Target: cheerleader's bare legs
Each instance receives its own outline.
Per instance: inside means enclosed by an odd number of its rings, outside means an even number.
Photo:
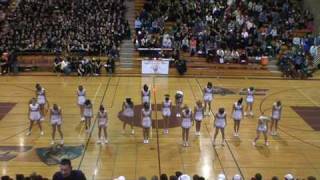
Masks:
[[[182,128],[182,134],[183,146],[187,147],[188,145],[189,147],[189,129],[191,128]]]
[[[215,130],[213,142],[214,145],[216,145],[216,138],[219,132],[219,130],[220,130],[222,137],[222,145],[226,144],[225,143],[225,137],[224,128],[220,128],[216,127]]]
[[[105,126],[100,126],[99,128],[98,135],[99,141],[97,142],[101,142],[101,139],[103,141],[102,135],[101,137],[102,132],[103,130],[104,136],[104,143],[108,143],[108,138],[107,134],[108,136],[107,131]]]
[[[52,143],[50,144],[54,144],[56,131],[58,130],[59,136],[60,134],[61,142],[60,143],[61,145],[64,144],[63,135],[61,128],[61,125],[54,125],[56,124],[52,125]]]

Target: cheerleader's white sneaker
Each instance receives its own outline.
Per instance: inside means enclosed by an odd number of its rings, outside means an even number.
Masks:
[[[269,142],[265,142],[265,145],[268,146],[269,146]]]
[[[43,136],[44,134],[43,130],[42,132],[41,130],[40,135]]]
[[[53,139],[51,142],[51,145],[54,145],[55,143],[55,141]]]
[[[29,131],[25,134],[28,136],[30,136],[31,135],[31,131]]]
[[[86,118],[82,117],[81,116],[80,121],[85,121],[85,119]]]
[[[132,129],[131,134],[134,135],[135,133],[134,129]]]
[[[105,144],[108,144],[108,140],[106,138],[104,141]]]
[[[97,140],[97,144],[101,144],[101,140],[99,140],[101,139]]]
[[[252,143],[253,146],[256,146],[256,142],[254,140]]]
[[[60,145],[63,145],[64,144],[64,140],[63,139],[60,141]]]

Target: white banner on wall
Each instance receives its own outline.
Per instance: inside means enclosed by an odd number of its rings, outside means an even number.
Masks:
[[[141,71],[142,74],[167,74],[165,75],[169,74],[169,60],[167,59],[164,59],[160,60],[142,60],[142,64]]]

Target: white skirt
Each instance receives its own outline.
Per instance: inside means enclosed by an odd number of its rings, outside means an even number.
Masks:
[[[191,127],[192,125],[190,118],[183,118],[181,126],[183,126],[181,127],[187,129]]]
[[[31,121],[40,121],[41,117],[41,116],[39,111],[33,111],[35,112],[30,112],[30,116],[29,117]]]
[[[246,99],[247,103],[253,103],[254,102],[254,98],[252,96],[248,96]]]
[[[212,94],[205,94],[204,97],[204,101],[207,102],[211,102],[213,98]]]
[[[85,118],[86,117],[92,117],[93,115],[92,116],[92,111],[90,110],[84,109],[84,114],[83,112]]]
[[[142,121],[142,127],[146,128],[150,128],[152,123],[151,122],[151,118],[149,117],[144,117]]]
[[[171,116],[171,112],[170,108],[163,108],[162,113],[163,116],[166,117],[170,117]]]
[[[225,128],[225,122],[216,122],[215,125],[216,128]]]
[[[84,104],[86,100],[85,96],[78,96],[78,105],[84,105]]]
[[[275,120],[280,120],[280,113],[278,112],[273,112],[272,115],[272,119]]]
[[[203,120],[203,116],[202,112],[196,112],[195,116],[195,120],[198,121],[202,121]]]
[[[52,117],[50,122],[51,122],[52,125],[61,125],[62,123],[62,119],[59,117]]]
[[[37,99],[37,103],[41,105],[45,104],[46,102],[45,96],[38,96]]]
[[[265,126],[258,126],[257,131],[262,132],[266,132],[267,131],[267,127]]]
[[[242,118],[242,112],[240,111],[234,111],[233,114],[233,119],[236,120],[241,120]]]
[[[123,111],[123,115],[126,117],[133,117],[134,115],[134,111],[131,109],[126,109]]]
[[[145,103],[149,103],[150,101],[150,97],[148,96],[143,96],[142,98],[142,102]]]

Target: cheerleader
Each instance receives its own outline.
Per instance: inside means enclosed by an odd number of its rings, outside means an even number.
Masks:
[[[123,102],[122,109],[123,116],[124,116],[129,120],[131,128],[131,134],[134,134],[133,122],[134,120],[134,105],[131,99],[132,98],[126,98],[125,102]],[[125,121],[123,121],[123,133],[125,133],[125,130],[127,122]]]
[[[86,91],[81,84],[80,86],[79,84],[77,92],[77,96],[78,100],[77,98],[79,109],[80,107],[80,117],[81,121],[84,121],[85,120],[83,112],[84,112],[84,104],[86,100]]]
[[[37,123],[40,129],[40,135],[44,135],[44,132],[43,132],[40,119],[41,119],[40,106],[37,102],[38,101],[34,98],[32,98],[30,103],[29,106],[28,116],[30,121],[30,124],[29,129],[26,135],[31,135],[32,128],[35,121]]]
[[[85,120],[85,124],[86,132],[89,133],[90,131],[91,124],[91,120],[93,116],[93,107],[91,101],[88,99],[87,98],[84,104],[84,112],[83,112]]]
[[[51,144],[55,144],[55,136],[57,128],[60,135],[61,139],[60,144],[62,145],[64,144],[63,135],[62,130],[61,132],[62,117],[62,113],[61,109],[57,104],[53,104],[53,108],[51,108],[50,113],[50,119],[52,127],[52,140]]]
[[[37,83],[36,86],[36,91],[37,103],[38,103],[40,107],[40,111],[41,119],[39,120],[43,121],[44,119],[45,114],[44,112],[46,101],[46,95],[45,90],[42,86],[41,88],[41,85]]]
[[[269,145],[268,140],[267,134],[268,128],[268,122],[266,122],[270,119],[266,116],[263,115],[263,114],[259,117],[258,122],[257,129],[256,133],[257,131],[257,135],[256,137],[252,143],[255,147],[256,143],[256,142],[259,138],[261,133],[264,135],[265,145],[267,146]]]
[[[190,108],[189,109],[187,105],[185,105],[182,111],[182,122],[181,120],[182,134],[183,146],[187,147],[188,145],[189,147],[189,141],[188,143],[189,137],[189,129],[191,128],[193,121],[192,116],[192,112]]]
[[[248,115],[253,116],[253,110],[252,112],[254,100],[254,89],[253,87],[249,87],[251,88],[247,89],[246,105],[246,109],[244,113],[244,115],[247,115],[248,113],[250,114]],[[248,111],[249,108],[249,112]]]
[[[146,103],[150,104],[151,93],[149,87],[145,84],[144,83],[143,89],[141,91],[141,100],[142,104]]]
[[[108,141],[107,132],[108,120],[108,116],[106,111],[103,105],[100,105],[99,112],[97,113],[98,125],[99,130],[98,134],[98,138],[99,138],[97,142],[98,144],[101,143],[106,143],[107,145]],[[101,137],[102,130],[104,133],[104,138]]]
[[[226,144],[225,143],[225,134],[224,130],[226,125],[227,125],[227,120],[226,122],[227,116],[225,112],[225,109],[223,108],[219,108],[218,113],[215,114],[214,124],[215,126],[215,130],[213,142],[214,146],[216,144],[215,141],[218,134],[219,130],[221,131],[222,139],[222,145]]]
[[[204,110],[202,102],[199,99],[199,102],[198,100],[194,109],[194,117],[196,124],[196,133],[195,131],[196,136],[200,136],[200,133],[201,123],[203,119],[204,115]]]
[[[183,103],[183,92],[181,91],[177,91],[175,97],[176,111],[176,117],[181,117],[180,110]]]
[[[211,82],[208,82],[206,87],[203,90],[204,98],[203,96],[204,100],[204,111],[206,112],[207,108],[208,105],[208,112],[209,113],[205,113],[209,115],[211,114],[211,103],[213,99],[214,89],[213,91],[213,86]]]
[[[165,99],[163,103],[162,104],[162,113],[164,121],[164,132],[162,133],[167,134],[168,134],[169,122],[170,124],[169,119],[171,115],[171,111],[172,103],[170,99],[170,95],[166,94],[168,95],[165,95]]]
[[[143,143],[147,144],[148,142],[149,144],[149,137],[150,129],[152,125],[151,114],[152,111],[150,107],[150,104],[146,103],[144,103],[143,109],[141,111],[141,122],[143,129],[143,139],[144,137]]]
[[[232,110],[233,117],[234,123],[234,136],[238,137],[239,135],[240,121],[242,120],[244,112],[243,113],[242,101],[243,103],[243,98],[241,98],[236,102],[234,104]]]
[[[271,126],[270,131],[271,135],[275,136],[276,134],[277,136],[278,122],[279,122],[281,117],[282,107],[281,101],[276,101],[278,102],[275,102],[272,109]]]

